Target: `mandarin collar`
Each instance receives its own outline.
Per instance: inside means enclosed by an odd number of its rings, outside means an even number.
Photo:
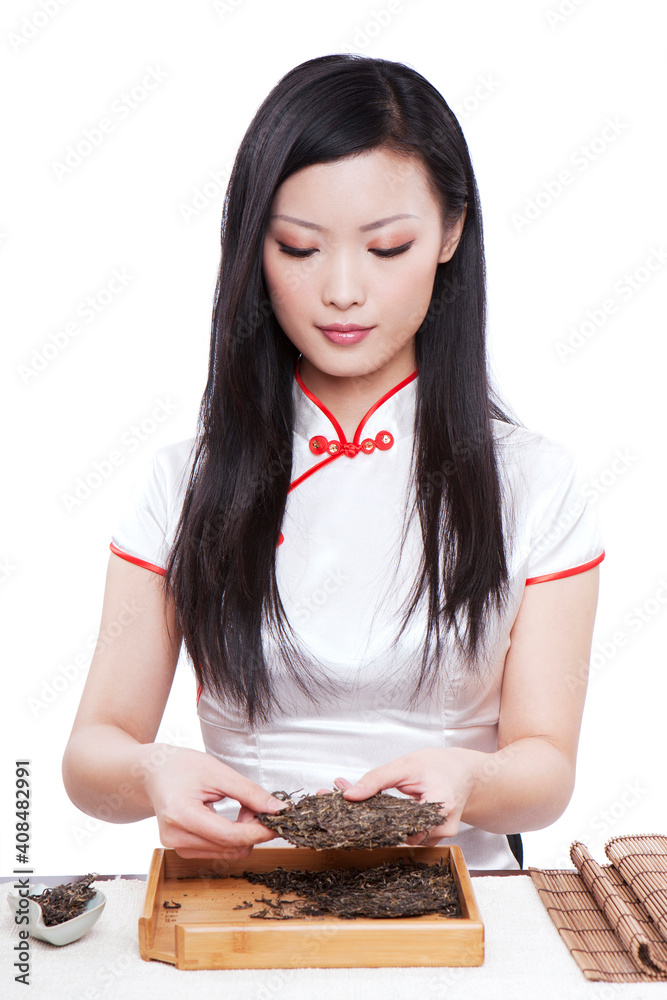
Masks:
[[[381,434],[388,433],[392,441],[414,434],[418,369],[415,369],[411,374],[397,383],[379,397],[360,420],[351,443],[363,447],[363,442],[369,439],[376,441]],[[294,415],[294,433],[311,442],[316,436],[325,439],[328,444],[334,440],[345,446],[347,441],[342,428],[334,413],[313,393],[309,390],[301,378],[299,357],[295,365],[293,387]]]

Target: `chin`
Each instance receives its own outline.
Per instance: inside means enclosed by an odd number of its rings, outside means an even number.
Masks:
[[[354,346],[342,348],[337,348],[332,344],[332,351],[314,351],[307,354],[304,350],[302,361],[306,360],[321,372],[331,376],[347,377],[360,376],[370,373],[378,367],[377,357],[354,350]],[[332,357],[334,350],[337,355]]]

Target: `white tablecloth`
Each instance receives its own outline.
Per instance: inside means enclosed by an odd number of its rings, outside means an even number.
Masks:
[[[108,898],[106,908],[96,925],[80,940],[61,948],[30,938],[31,961],[30,990],[14,982],[14,945],[18,943],[16,926],[5,897],[12,883],[0,884],[0,997],[56,1000],[102,1000],[118,996],[126,1000],[229,998],[236,1000],[398,1000],[550,1000],[630,1000],[661,1000],[667,996],[667,983],[617,985],[586,980],[555,929],[528,875],[512,877],[474,877],[473,887],[485,926],[485,960],[483,966],[471,968],[381,968],[182,971],[161,962],[145,962],[139,957],[137,924],[143,904],[146,882],[118,879],[99,884]]]

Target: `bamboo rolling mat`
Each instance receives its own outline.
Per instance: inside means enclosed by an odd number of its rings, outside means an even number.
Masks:
[[[582,843],[576,840],[571,846],[569,854],[577,871],[528,869],[534,884],[552,920],[586,978],[590,980],[618,983],[667,981],[667,835],[629,835],[612,838],[604,846],[610,864],[599,865]]]

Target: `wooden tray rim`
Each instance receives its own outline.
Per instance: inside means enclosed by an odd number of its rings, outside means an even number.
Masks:
[[[391,934],[406,932],[410,938],[418,928],[424,933],[431,932],[451,942],[465,938],[468,946],[473,945],[479,952],[479,965],[484,959],[484,927],[461,848],[456,844],[429,848],[405,845],[369,850],[318,850],[302,848],[263,848],[247,857],[227,860],[199,858],[182,858],[174,849],[162,848],[154,849],[147,881],[143,910],[139,920],[139,944],[142,959],[164,961],[182,968],[194,968],[180,964],[179,952],[184,955],[186,945],[200,935],[214,934],[283,937],[301,936],[305,938],[325,933],[345,939],[353,929],[375,932],[385,929]],[[186,877],[189,871],[202,875],[202,868],[211,870],[212,874],[239,874],[246,869],[265,870],[281,865],[286,868],[303,867],[305,861],[314,861],[317,867],[324,868],[332,864],[332,854],[334,862],[344,862],[346,867],[357,867],[365,858],[378,864],[389,858],[404,856],[433,863],[442,858],[450,863],[465,916],[443,919],[431,914],[402,918],[355,918],[351,920],[336,918],[295,918],[289,921],[261,922],[259,926],[251,926],[246,922],[181,920],[175,924],[174,952],[163,952],[153,946],[159,913],[160,887],[167,878]],[[249,968],[270,967],[250,965]]]

